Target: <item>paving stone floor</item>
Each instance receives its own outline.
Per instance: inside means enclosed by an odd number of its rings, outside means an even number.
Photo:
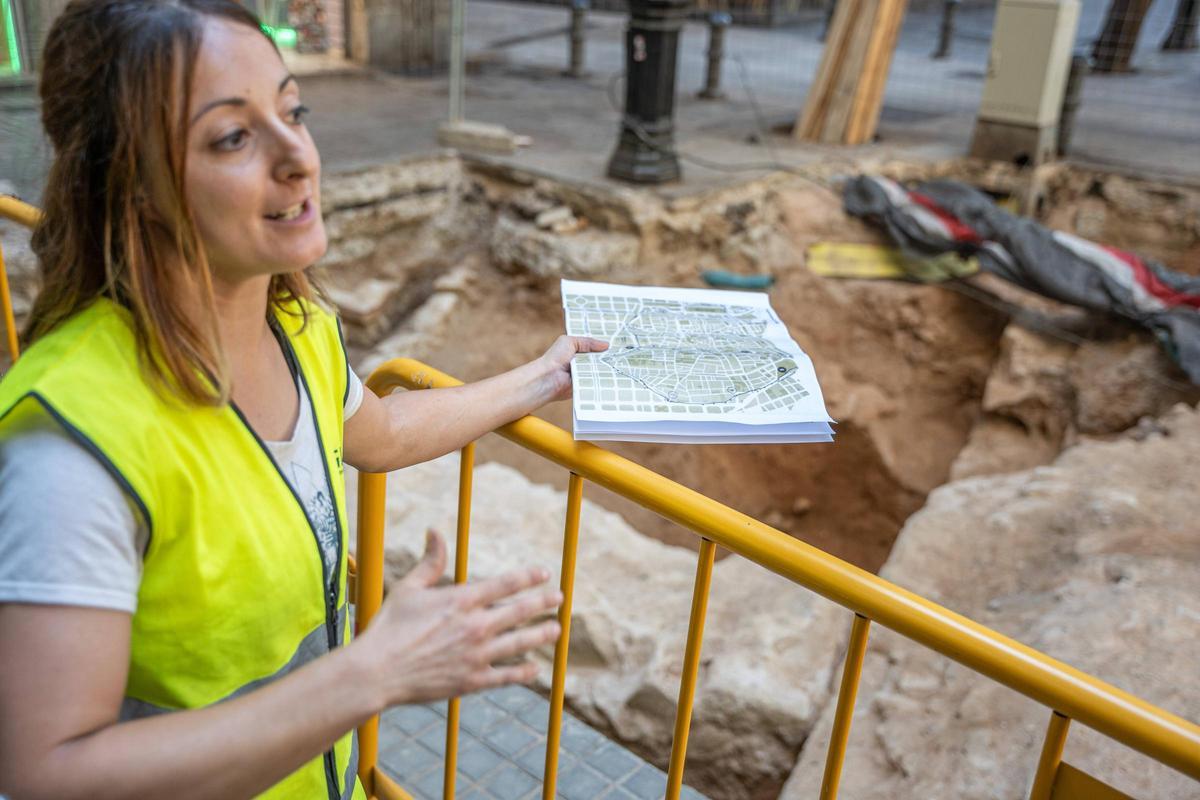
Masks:
[[[524,800],[541,797],[549,704],[543,697],[524,687],[512,686],[464,698],[461,706],[456,797],[460,800]],[[567,800],[657,800],[665,795],[666,774],[570,715],[564,714],[560,753],[557,794]],[[446,703],[426,705],[397,707],[385,713],[381,719],[379,760],[383,768],[418,800],[441,799],[445,745]],[[702,794],[685,786],[681,796],[685,800],[705,800]]]

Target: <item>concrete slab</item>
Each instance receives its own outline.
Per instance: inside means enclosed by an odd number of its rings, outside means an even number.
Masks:
[[[777,170],[831,162],[854,169],[855,163],[880,158],[937,160],[966,154],[986,69],[993,8],[962,7],[950,59],[931,60],[941,13],[936,9],[912,9],[906,18],[887,87],[877,142],[854,149],[795,143],[788,134],[821,56],[819,9],[789,27],[771,29],[735,27],[727,31],[722,100],[697,99],[703,80],[707,33],[703,23],[688,23],[682,35],[678,76],[676,145],[685,168],[682,182],[653,190],[668,197],[701,192]],[[471,0],[467,15],[467,117],[531,136],[534,144],[502,159],[503,163],[562,180],[627,189],[604,175],[619,127],[624,15],[595,12],[588,15],[585,79],[566,78],[568,12],[564,8]],[[1200,52],[1164,53],[1156,49],[1173,15],[1172,3],[1151,7],[1134,61],[1138,73],[1086,78],[1071,160],[1185,182],[1200,182]],[[446,77],[411,78],[366,72],[339,64],[335,56],[293,57],[307,104],[313,108],[310,124],[328,172],[363,167],[437,150],[437,125],[448,116]],[[30,200],[38,200],[51,153],[41,137],[36,97],[29,88],[0,93],[0,175]],[[1083,0],[1077,47],[1085,50],[1100,28],[1107,0]]]

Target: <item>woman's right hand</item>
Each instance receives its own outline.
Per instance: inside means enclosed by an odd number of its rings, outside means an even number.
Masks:
[[[545,569],[531,568],[472,583],[436,587],[447,561],[445,542],[436,533],[428,532],[424,557],[405,578],[393,585],[369,627],[351,644],[380,692],[383,706],[434,701],[505,684],[531,682],[538,672],[535,662],[496,665],[556,640],[561,630],[556,620],[525,627],[520,626],[560,605],[562,594],[554,589],[529,590],[544,583],[551,577]]]

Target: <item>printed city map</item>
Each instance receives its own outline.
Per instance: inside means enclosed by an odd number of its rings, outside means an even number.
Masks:
[[[832,433],[811,362],[793,341],[769,305],[766,294],[646,287],[634,287],[563,281],[563,303],[568,334],[594,337],[609,342],[608,351],[577,356],[573,364],[573,395],[577,434],[591,422],[608,423],[609,432],[622,433],[611,423],[712,422],[718,426],[693,427],[690,434],[709,434],[726,438],[739,435],[727,425],[791,425],[790,433],[811,436]],[[653,441],[662,440],[664,430],[685,431],[659,428]],[[749,431],[759,437],[771,434],[767,429]],[[627,431],[619,438],[633,438],[636,433]],[[817,425],[799,430],[795,425]]]

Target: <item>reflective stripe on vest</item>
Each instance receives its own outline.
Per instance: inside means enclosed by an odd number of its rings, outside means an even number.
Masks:
[[[347,531],[341,458],[343,408],[347,387],[347,363],[336,318],[311,304],[307,327],[298,313],[279,313],[277,319],[311,401],[338,520],[340,555],[333,597],[328,596],[319,544],[304,509],[265,448],[234,406],[196,407],[150,385],[141,368],[128,311],[102,298],[36,342],[0,381],[0,437],[50,415],[105,465],[139,508],[150,532],[131,630],[130,666],[122,717],[202,707],[246,693],[284,675],[348,640],[345,605]],[[356,765],[354,736],[346,734],[325,757],[317,757],[273,787],[263,796],[317,798],[366,797],[354,776]]]

